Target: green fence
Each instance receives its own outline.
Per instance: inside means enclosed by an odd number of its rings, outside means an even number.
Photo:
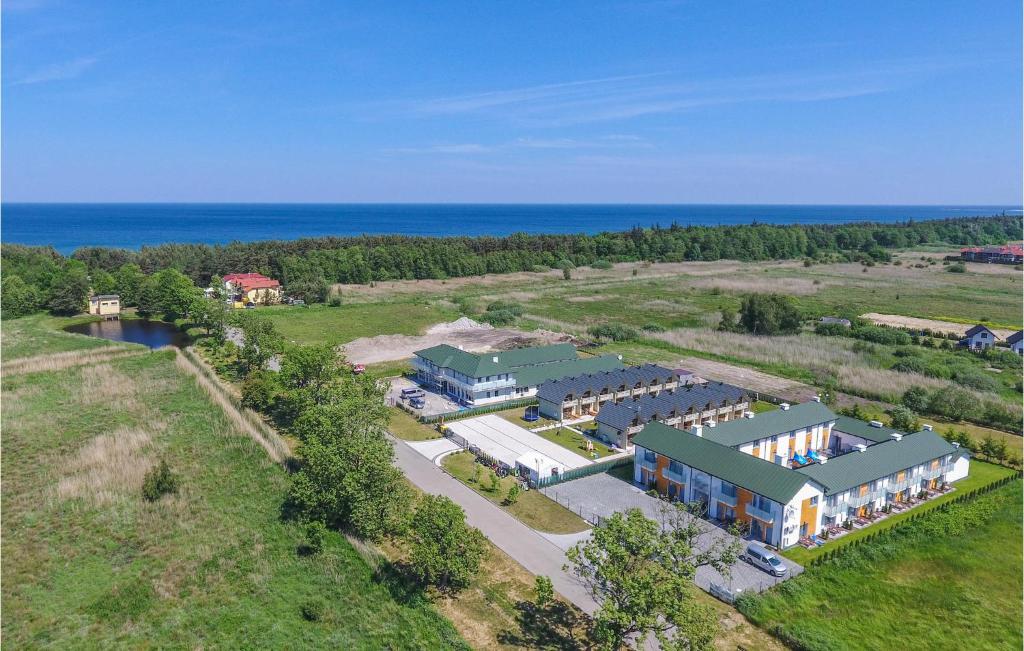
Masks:
[[[835,558],[860,545],[874,541],[880,536],[884,536],[904,526],[920,519],[928,517],[939,511],[946,511],[954,504],[972,500],[979,496],[1022,478],[1022,473],[1018,472],[972,490],[934,507],[915,514],[891,526],[872,533],[862,538],[856,539],[844,544],[840,541],[840,546],[830,550],[810,561],[808,565],[815,566],[828,562]]]
[[[533,482],[535,488],[542,488],[559,484],[565,482],[627,466],[632,466],[634,462],[634,458],[631,454],[630,456],[618,458],[610,461],[598,462],[580,468],[574,469]]]
[[[452,412],[427,416],[423,416],[419,418],[420,422],[426,424],[433,424],[443,419],[449,421],[511,409],[535,405],[539,404],[537,398],[523,398]]]

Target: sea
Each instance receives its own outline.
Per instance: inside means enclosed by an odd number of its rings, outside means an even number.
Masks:
[[[1021,206],[974,205],[970,206],[858,205],[588,204],[213,204],[132,203],[102,204],[3,203],[0,207],[0,240],[6,243],[49,245],[65,255],[87,245],[133,249],[165,243],[227,243],[233,241],[281,240],[327,236],[355,236],[365,234],[399,234],[417,236],[501,236],[513,233],[594,233],[643,227],[679,225],[728,225],[757,223],[784,224],[835,224],[864,221],[885,222],[1003,214],[1021,215]]]

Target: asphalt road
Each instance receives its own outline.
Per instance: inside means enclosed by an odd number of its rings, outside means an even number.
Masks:
[[[468,524],[479,529],[494,544],[533,574],[549,576],[557,592],[585,612],[594,613],[598,606],[581,583],[562,567],[568,561],[563,550],[495,505],[443,471],[430,460],[399,439],[392,437],[395,445],[396,464],[411,482],[427,493],[445,495],[461,506],[465,511]]]

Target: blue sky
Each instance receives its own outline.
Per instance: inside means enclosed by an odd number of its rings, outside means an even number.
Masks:
[[[1021,5],[1018,0],[967,2],[712,2],[657,0],[610,2],[328,2],[62,2],[58,0],[6,0],[2,16],[3,192],[4,201],[488,202],[1020,204],[1022,191]]]

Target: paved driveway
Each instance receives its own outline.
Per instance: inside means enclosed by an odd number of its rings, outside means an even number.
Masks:
[[[593,613],[598,607],[578,578],[562,568],[568,562],[562,549],[491,502],[449,475],[402,440],[393,438],[396,464],[411,482],[425,492],[447,496],[464,509],[468,524],[477,528],[497,546],[534,575],[545,575],[550,578],[557,592],[587,613]]]
[[[593,524],[618,512],[622,512],[638,507],[647,517],[660,522],[665,521],[662,512],[665,502],[647,495],[641,488],[603,473],[541,489],[544,494],[565,506]],[[738,561],[731,569],[730,576],[724,577],[712,568],[704,567],[698,569],[695,581],[699,588],[709,591],[712,582],[728,588],[733,592],[754,590],[759,592],[783,580],[770,575],[742,561]],[[713,545],[724,545],[738,539],[723,529],[708,521],[697,519],[705,533],[698,544],[700,549],[707,549]],[[789,577],[801,573],[804,568],[786,559],[782,559],[789,569]]]

